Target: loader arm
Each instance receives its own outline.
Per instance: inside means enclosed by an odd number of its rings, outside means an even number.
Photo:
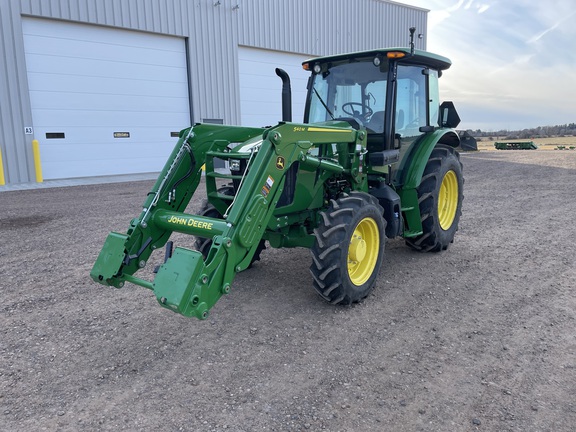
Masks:
[[[341,172],[345,169],[337,164],[320,161],[306,154],[313,141],[303,126],[299,129],[289,123],[281,123],[276,128],[266,129],[203,125],[182,131],[180,139],[144,204],[142,214],[132,221],[126,234],[110,233],[92,269],[91,277],[101,284],[120,287],[127,281],[153,290],[159,303],[163,306],[183,315],[206,319],[209,310],[223,294],[228,293],[235,274],[247,268],[274,213],[284,186],[285,174],[295,162],[318,167],[324,170]],[[227,212],[225,220],[183,213],[200,181],[203,165],[207,159],[207,154],[224,153],[230,144],[245,141],[261,135],[263,140],[255,153],[243,182]],[[173,231],[212,239],[212,245],[205,260],[200,252],[179,247],[167,255],[167,259],[159,268],[153,282],[136,277],[134,273],[145,266],[152,252],[166,244]],[[311,134],[322,137],[321,142],[356,142],[356,132],[350,129],[324,128],[321,134]]]
[[[263,134],[264,129],[201,124],[181,131],[179,140],[144,203],[142,212],[138,217],[132,220],[126,234],[113,232],[109,234],[91,272],[92,279],[104,285],[120,288],[128,281],[156,291],[166,279],[165,274],[159,271],[153,283],[134,277],[134,273],[145,266],[152,252],[164,246],[174,231],[195,234],[208,234],[223,233],[226,228],[224,221],[183,214],[202,177],[202,167],[206,158],[206,154],[210,149],[224,151],[231,142],[241,142]],[[194,261],[200,259],[193,250],[187,252],[193,252],[190,263],[185,267],[192,267]],[[175,261],[182,260],[182,251],[177,250],[173,255]]]

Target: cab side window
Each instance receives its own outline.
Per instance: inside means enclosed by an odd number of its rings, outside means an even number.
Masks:
[[[395,131],[404,137],[421,135],[419,128],[428,124],[427,115],[426,86],[426,75],[423,74],[421,67],[398,65],[397,88]]]

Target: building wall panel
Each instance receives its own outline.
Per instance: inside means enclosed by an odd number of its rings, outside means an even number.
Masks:
[[[256,0],[243,3],[239,11],[240,28],[238,41],[243,45],[282,51],[287,51],[317,55],[328,55],[336,53],[378,48],[393,45],[407,46],[408,41],[408,27],[413,26],[418,27],[418,32],[425,33],[426,11],[422,9],[410,8],[403,5],[376,0],[353,1],[345,0],[296,0],[289,2],[282,0]],[[418,48],[425,49],[424,39],[416,42]]]
[[[7,183],[14,183],[27,182],[33,179],[34,168],[32,159],[31,142],[31,135],[24,134],[24,127],[33,125],[26,77],[22,30],[20,23],[20,13],[18,1],[11,1],[3,4],[0,10],[0,126],[0,149],[2,150],[5,175]]]

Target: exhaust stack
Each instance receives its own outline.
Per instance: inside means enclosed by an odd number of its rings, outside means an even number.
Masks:
[[[292,122],[291,97],[291,88],[289,74],[282,69],[276,67],[275,71],[278,76],[282,79],[282,121],[287,122]]]

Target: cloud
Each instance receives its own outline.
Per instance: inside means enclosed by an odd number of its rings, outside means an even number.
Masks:
[[[484,4],[483,4],[479,6],[478,11],[479,14],[486,12],[490,7],[490,5]]]
[[[527,41],[528,44],[533,44],[552,31],[558,28],[563,24],[573,17],[576,13],[576,8],[574,11],[567,16],[555,22],[553,25],[537,34],[528,40]]]
[[[484,12],[489,9],[491,5],[489,4],[481,3],[474,0],[469,0],[466,6],[465,5],[465,9],[476,9],[479,14],[483,13]]]
[[[432,6],[430,6],[430,2],[427,2],[429,9],[431,7],[428,18],[429,29],[433,29],[449,18],[455,13],[462,9],[468,10],[471,9],[476,10],[478,14],[480,14],[486,11],[490,8],[490,4],[482,3],[473,0],[469,0],[465,5],[465,0],[458,0],[457,3],[450,6],[444,5],[449,2],[441,1],[432,2]]]

